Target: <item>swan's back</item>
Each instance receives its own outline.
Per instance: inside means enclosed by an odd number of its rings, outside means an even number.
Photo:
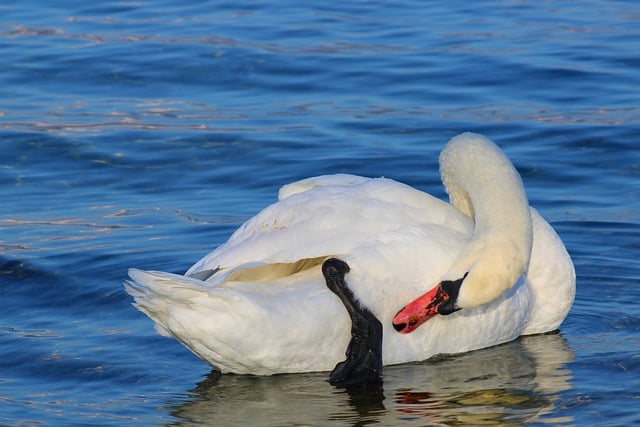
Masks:
[[[469,233],[472,229],[471,221],[448,204],[425,193],[393,180],[382,178],[366,178],[345,174],[317,177],[290,184],[281,189],[279,201],[269,206],[243,224],[227,241],[192,266],[185,275],[193,275],[202,270],[225,269],[251,262],[266,263],[292,263],[298,260],[347,255],[364,242],[371,241],[374,236],[411,225],[417,227],[431,225],[442,227],[462,233]]]

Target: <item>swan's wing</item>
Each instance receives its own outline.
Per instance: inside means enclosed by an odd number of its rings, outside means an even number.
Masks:
[[[370,178],[347,174],[337,174],[333,175],[326,175],[308,178],[289,184],[283,186],[279,191],[278,200],[283,200],[292,195],[304,192],[314,188],[333,186],[341,186],[345,187],[360,184],[370,180]]]
[[[382,234],[405,227],[442,226],[465,233],[471,231],[471,222],[452,206],[429,195],[392,180],[381,178],[373,179],[347,175],[339,175],[312,178],[283,187],[279,201],[269,206],[245,223],[222,245],[204,257],[188,270],[186,275],[197,276],[201,274],[214,285],[218,283],[217,274],[207,277],[206,271],[217,271],[221,273],[247,263],[276,264],[296,263],[302,260],[319,260],[331,256],[343,256],[351,253],[364,242],[374,242]]]

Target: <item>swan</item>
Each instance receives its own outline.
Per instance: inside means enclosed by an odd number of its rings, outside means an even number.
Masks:
[[[228,240],[193,265],[184,275],[131,269],[125,286],[136,307],[154,320],[158,333],[174,338],[222,373],[265,375],[330,370],[343,359],[350,340],[351,321],[340,300],[326,285],[322,264],[330,258],[345,262],[344,280],[356,300],[379,320],[382,326],[382,356],[385,365],[424,360],[436,355],[465,352],[504,343],[521,336],[556,330],[569,312],[575,296],[575,271],[570,257],[556,232],[528,203],[520,176],[500,148],[484,136],[467,132],[451,139],[440,154],[441,179],[450,198],[449,203],[394,180],[342,174],[309,178],[281,187],[277,201],[240,226]]]

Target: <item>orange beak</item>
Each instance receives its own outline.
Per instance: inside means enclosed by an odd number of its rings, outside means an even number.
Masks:
[[[411,302],[397,313],[393,320],[393,325],[396,330],[401,333],[409,333],[415,330],[421,325],[439,313],[439,309],[441,305],[449,301],[450,297],[448,293],[443,289],[442,284],[439,284],[428,292]]]

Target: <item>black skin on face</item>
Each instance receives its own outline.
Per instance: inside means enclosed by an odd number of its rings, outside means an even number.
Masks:
[[[444,315],[450,314],[458,310],[457,304],[457,300],[461,286],[468,273],[466,273],[462,278],[457,280],[451,281],[441,281],[441,289],[446,295],[438,309],[439,314]]]
[[[345,354],[347,358],[336,365],[329,377],[329,383],[337,387],[348,387],[368,383],[380,383],[382,372],[382,324],[368,309],[360,305],[344,280],[346,273],[350,271],[348,264],[336,258],[329,258],[322,264],[322,271],[327,287],[340,298],[348,313],[352,322],[351,333],[351,339]]]

